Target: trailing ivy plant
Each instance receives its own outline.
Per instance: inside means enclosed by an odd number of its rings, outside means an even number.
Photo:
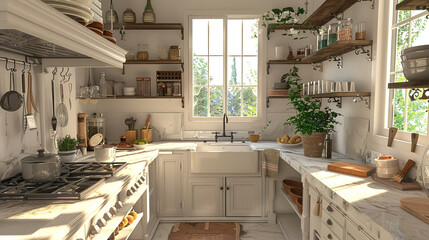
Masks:
[[[283,125],[295,125],[295,133],[307,134],[311,136],[315,132],[319,132],[328,134],[334,130],[334,125],[339,123],[335,120],[340,114],[333,111],[329,107],[325,107],[322,111],[321,104],[317,101],[308,97],[301,98],[302,86],[299,82],[301,79],[298,74],[298,68],[294,67],[290,71],[289,75],[297,80],[297,84],[293,85],[289,92],[290,102],[293,106],[296,111],[296,115],[289,118]]]
[[[304,8],[298,7],[296,11],[293,7],[286,7],[282,9],[275,8],[268,12],[262,16],[262,21],[261,25],[268,28],[267,30],[271,33],[275,32],[275,29],[269,27],[270,25],[287,24],[298,24],[299,20],[298,16],[305,13]],[[285,33],[281,34],[286,36],[293,37],[294,40],[306,38],[306,37],[299,34],[306,33],[306,30],[297,30],[292,28],[290,29],[285,29]],[[303,24],[308,27],[311,23],[307,22]]]
[[[298,80],[299,82],[300,78],[297,74],[298,70],[299,69],[295,67],[291,69],[290,72],[283,75],[282,76],[280,82],[282,83],[286,83],[286,89],[290,89],[293,85],[294,86],[298,85]]]

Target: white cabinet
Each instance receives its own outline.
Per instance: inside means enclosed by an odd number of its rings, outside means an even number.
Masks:
[[[189,179],[187,185],[185,198],[186,210],[188,216],[223,216],[224,210],[223,206],[224,198],[224,184],[222,178],[216,177],[218,178],[193,178]]]
[[[156,168],[157,164],[156,161],[152,161],[149,165],[147,169],[147,179],[146,179],[148,183],[148,208],[147,212],[148,230],[151,231],[154,226],[154,225],[157,220],[157,212],[156,205],[157,207],[156,190]]]
[[[364,231],[362,227],[357,226],[356,223],[353,222],[349,219],[347,219],[346,222],[346,239],[349,240],[373,240],[373,239],[368,233]]]
[[[262,181],[261,177],[199,177],[195,178],[189,178],[187,181],[184,201],[186,205],[185,215],[190,216],[219,217],[225,216],[228,217],[255,216],[262,216]]]
[[[158,204],[159,202],[158,209],[159,216],[163,217],[168,216],[183,216],[182,205],[182,168],[183,160],[186,154],[181,152],[180,153],[166,152],[159,152],[159,155],[157,159],[157,176],[156,180],[157,188]]]
[[[262,216],[262,179],[253,177],[254,178],[247,178],[231,177],[226,179],[226,216]]]

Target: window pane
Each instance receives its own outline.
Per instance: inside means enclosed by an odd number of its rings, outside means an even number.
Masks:
[[[401,54],[403,49],[407,48],[409,43],[409,23],[408,23],[397,28],[397,39],[396,50],[395,67],[395,71],[402,71],[401,58]]]
[[[229,87],[228,90],[228,116],[241,116],[241,88],[239,87]]]
[[[258,26],[258,22],[254,19],[252,20],[243,20],[243,55],[257,55],[258,45],[258,39],[253,37],[255,32],[257,32]]]
[[[405,120],[404,118],[405,114],[404,109],[405,111],[405,104],[404,91],[406,90],[400,89],[395,89],[394,91],[393,108],[393,126],[398,128],[398,130],[404,131],[404,124]]]
[[[197,117],[207,117],[208,115],[208,109],[207,105],[208,101],[208,88],[206,87],[194,87],[194,93],[193,91],[194,101],[194,116]]]
[[[209,20],[209,54],[212,55],[223,55],[223,20],[221,19],[217,19],[213,20]]]
[[[426,101],[420,100],[413,101],[409,100],[409,102],[407,112],[407,132],[410,132],[422,134],[426,134],[427,130],[428,115],[426,111],[428,110],[428,104]]]
[[[192,22],[193,31],[192,42],[193,55],[207,55],[208,53],[208,20],[206,19],[193,19]]]
[[[227,34],[228,41],[227,39],[228,45],[228,55],[241,55],[242,51],[241,52],[242,46],[242,20],[228,20],[228,29]]]
[[[398,12],[397,23],[398,21],[398,23],[403,21],[407,19],[411,16],[410,10],[400,10],[396,12]]]
[[[425,45],[429,43],[429,28],[428,24],[429,20],[424,17],[420,17],[422,18],[417,19],[412,22],[411,45],[414,46]]]
[[[248,117],[255,117],[257,114],[257,88],[255,87],[246,87],[248,88],[243,88],[243,116]]]
[[[210,81],[210,85],[223,85],[223,57],[209,57],[209,69]]]
[[[223,114],[223,87],[210,87],[210,116],[215,117],[221,117]]]
[[[195,57],[194,55],[193,62],[193,84],[196,85],[207,85],[208,73],[208,64],[207,57]]]
[[[257,85],[258,71],[258,66],[257,57],[243,57],[243,76],[244,74],[243,83],[245,85]]]
[[[241,85],[242,71],[241,57],[228,57],[227,74],[228,85]]]

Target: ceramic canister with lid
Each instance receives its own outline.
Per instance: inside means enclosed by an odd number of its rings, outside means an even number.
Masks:
[[[58,179],[60,175],[61,165],[59,157],[57,154],[45,154],[45,149],[38,150],[38,155],[32,155],[21,159],[22,173],[22,177],[26,180],[31,182],[42,183],[52,181],[54,181]]]

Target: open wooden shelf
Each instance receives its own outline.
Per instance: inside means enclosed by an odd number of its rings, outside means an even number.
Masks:
[[[324,48],[315,52],[309,56],[306,57],[301,60],[302,63],[320,63],[333,57],[345,54],[346,53],[350,52],[363,47],[372,46],[373,41],[371,40],[346,40],[344,41],[339,41]]]
[[[297,60],[270,60],[269,59],[268,64],[272,65],[270,64],[309,64],[306,62],[304,62],[299,59]]]
[[[181,96],[139,96],[135,95],[137,96],[109,96],[105,98],[93,98],[97,100],[112,99],[180,99],[183,97]],[[78,98],[76,99],[86,99],[84,98],[76,97]]]
[[[267,28],[267,38],[270,39],[270,35],[273,30],[288,30],[294,28],[292,29],[303,30],[313,30],[317,28],[317,27],[312,26],[309,24],[270,24]]]
[[[388,88],[391,89],[412,89],[425,88],[429,88],[429,78],[428,81],[411,81],[407,82],[391,83],[388,84]]]
[[[339,14],[343,13],[344,12],[353,5],[359,1],[357,0],[326,0],[322,5],[307,18],[304,22],[304,23],[308,22],[310,25],[315,26],[323,26]]]
[[[123,64],[183,64],[183,61],[181,60],[128,60]]]
[[[332,93],[328,93],[309,95],[305,95],[302,97],[319,98],[333,98],[338,97],[336,98],[345,97],[370,97],[372,93],[368,92],[334,92]]]
[[[183,25],[180,23],[125,23],[123,25],[126,31],[127,30],[177,30],[181,31],[182,38],[181,38],[183,41],[184,37],[184,32]],[[120,27],[115,25],[114,29],[120,29]]]
[[[295,204],[291,198],[284,190],[285,189],[281,189],[282,193],[284,197],[291,206],[299,218],[301,219],[301,214],[298,209],[297,205]]]
[[[429,9],[429,0],[404,0],[404,1],[396,5],[396,10],[422,10]]]
[[[127,240],[130,236],[134,229],[135,229],[142,218],[143,217],[143,213],[138,213],[137,216],[137,218],[133,223],[119,231],[119,234],[115,236],[115,240]]]

